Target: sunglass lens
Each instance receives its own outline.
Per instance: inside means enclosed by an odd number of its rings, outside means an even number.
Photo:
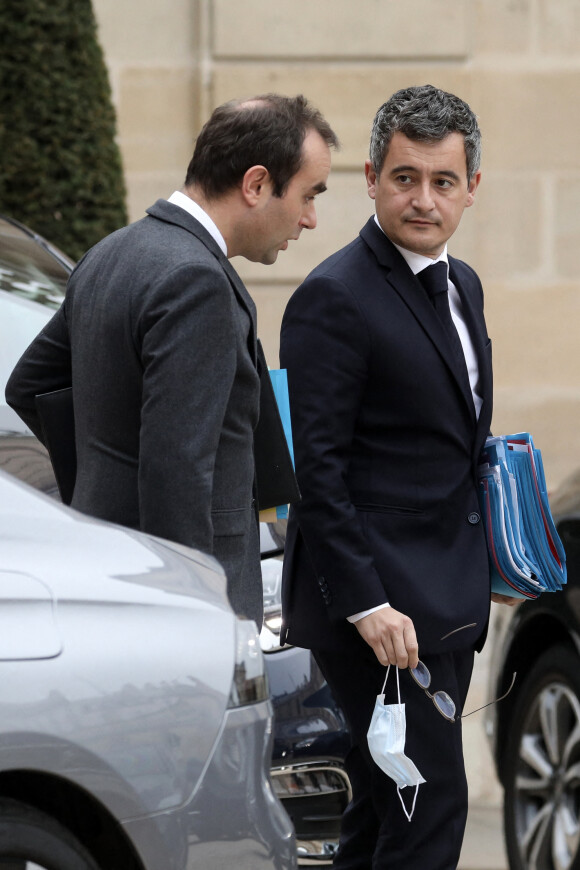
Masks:
[[[456,710],[454,702],[450,696],[445,691],[437,691],[433,697],[434,702],[441,713],[447,718],[454,719]]]
[[[411,670],[411,673],[415,680],[421,688],[426,689],[429,687],[431,680],[431,676],[429,671],[423,662],[419,661],[417,667]]]

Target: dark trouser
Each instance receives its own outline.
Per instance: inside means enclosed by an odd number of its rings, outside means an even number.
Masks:
[[[381,691],[386,671],[379,663],[370,647],[357,634],[348,648],[339,654],[314,649],[313,654],[347,718],[351,732],[352,747],[345,763],[352,787],[353,797],[343,815],[340,845],[332,870],[456,870],[462,843],[467,815],[467,790],[462,747],[461,721],[450,722],[442,717],[432,702],[416,684],[406,670],[399,671],[401,698],[406,710],[406,735],[405,754],[413,761],[426,782],[420,785],[412,821],[408,821],[401,806],[395,782],[378,767],[370,756],[366,737],[376,697]],[[438,656],[420,655],[432,675],[430,691],[445,690],[452,698],[460,715],[467,694],[473,666],[474,654],[472,649]],[[396,671],[391,667],[386,689],[385,703],[397,703]],[[400,792],[409,812],[412,805],[415,789],[407,786]]]

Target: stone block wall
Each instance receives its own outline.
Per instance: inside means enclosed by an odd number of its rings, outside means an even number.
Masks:
[[[305,233],[270,267],[234,260],[259,308],[259,329],[270,364],[277,365],[279,324],[287,299],[311,267],[355,235],[372,210],[363,175],[371,121],[378,106],[398,87],[429,82],[466,98],[479,117],[484,139],[483,176],[474,207],[467,211],[449,250],[475,266],[484,283],[488,324],[494,347],[496,393],[493,428],[497,433],[530,430],[543,450],[549,485],[553,488],[580,463],[580,352],[577,334],[580,321],[580,296],[577,259],[580,248],[580,10],[577,0],[352,0],[294,0],[293,4],[254,0],[93,0],[114,92],[132,219],[138,219],[151,202],[181,186],[196,134],[213,107],[227,99],[274,90],[289,94],[304,92],[326,115],[341,138],[342,150],[335,156],[328,191],[318,201],[319,228]]]

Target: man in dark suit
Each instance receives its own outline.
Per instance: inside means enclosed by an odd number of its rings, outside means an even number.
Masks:
[[[219,106],[199,134],[183,190],[153,204],[145,218],[105,238],[83,257],[72,274],[63,305],[18,362],[6,389],[7,400],[42,441],[43,436],[35,406],[35,395],[72,385],[78,472],[71,505],[81,511],[214,554],[227,571],[229,599],[236,611],[263,622],[257,515],[252,496],[254,479],[253,434],[259,411],[255,305],[228,258],[238,255],[269,265],[303,229],[316,227],[315,196],[325,190],[335,136],[326,121],[303,97],[289,98],[271,94]]]
[[[376,113],[365,170],[369,194],[377,211],[357,239],[316,268],[290,299],[281,328],[281,363],[288,371],[297,477],[302,496],[289,521],[284,570],[283,639],[311,649],[349,721],[353,744],[347,762],[354,796],[344,815],[335,870],[450,870],[457,866],[466,818],[467,790],[462,751],[460,721],[448,722],[405,670],[400,673],[401,700],[406,704],[406,753],[427,782],[420,786],[411,825],[403,815],[395,783],[371,760],[366,735],[388,665],[416,668],[419,654],[432,675],[431,693],[442,689],[450,695],[460,716],[470,681],[474,652],[484,643],[490,603],[488,558],[477,493],[476,463],[490,426],[492,410],[491,345],[486,333],[481,283],[472,268],[447,254],[447,242],[458,225],[465,208],[472,205],[480,179],[480,133],[474,113],[461,99],[426,85],[397,92]],[[385,703],[397,701],[395,674],[391,672]],[[429,265],[439,276],[435,281],[416,276]]]

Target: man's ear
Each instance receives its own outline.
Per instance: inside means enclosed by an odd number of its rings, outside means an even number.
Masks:
[[[466,201],[466,208],[472,205],[475,198],[475,194],[480,182],[481,178],[481,170],[478,170],[469,182]]]
[[[254,207],[262,200],[265,194],[269,194],[271,189],[271,179],[268,171],[263,165],[256,165],[249,168],[245,173],[242,180],[241,190],[242,194],[248,205]]]
[[[367,182],[367,190],[368,194],[371,199],[375,199],[375,195],[377,176],[370,159],[365,160],[365,175]]]

